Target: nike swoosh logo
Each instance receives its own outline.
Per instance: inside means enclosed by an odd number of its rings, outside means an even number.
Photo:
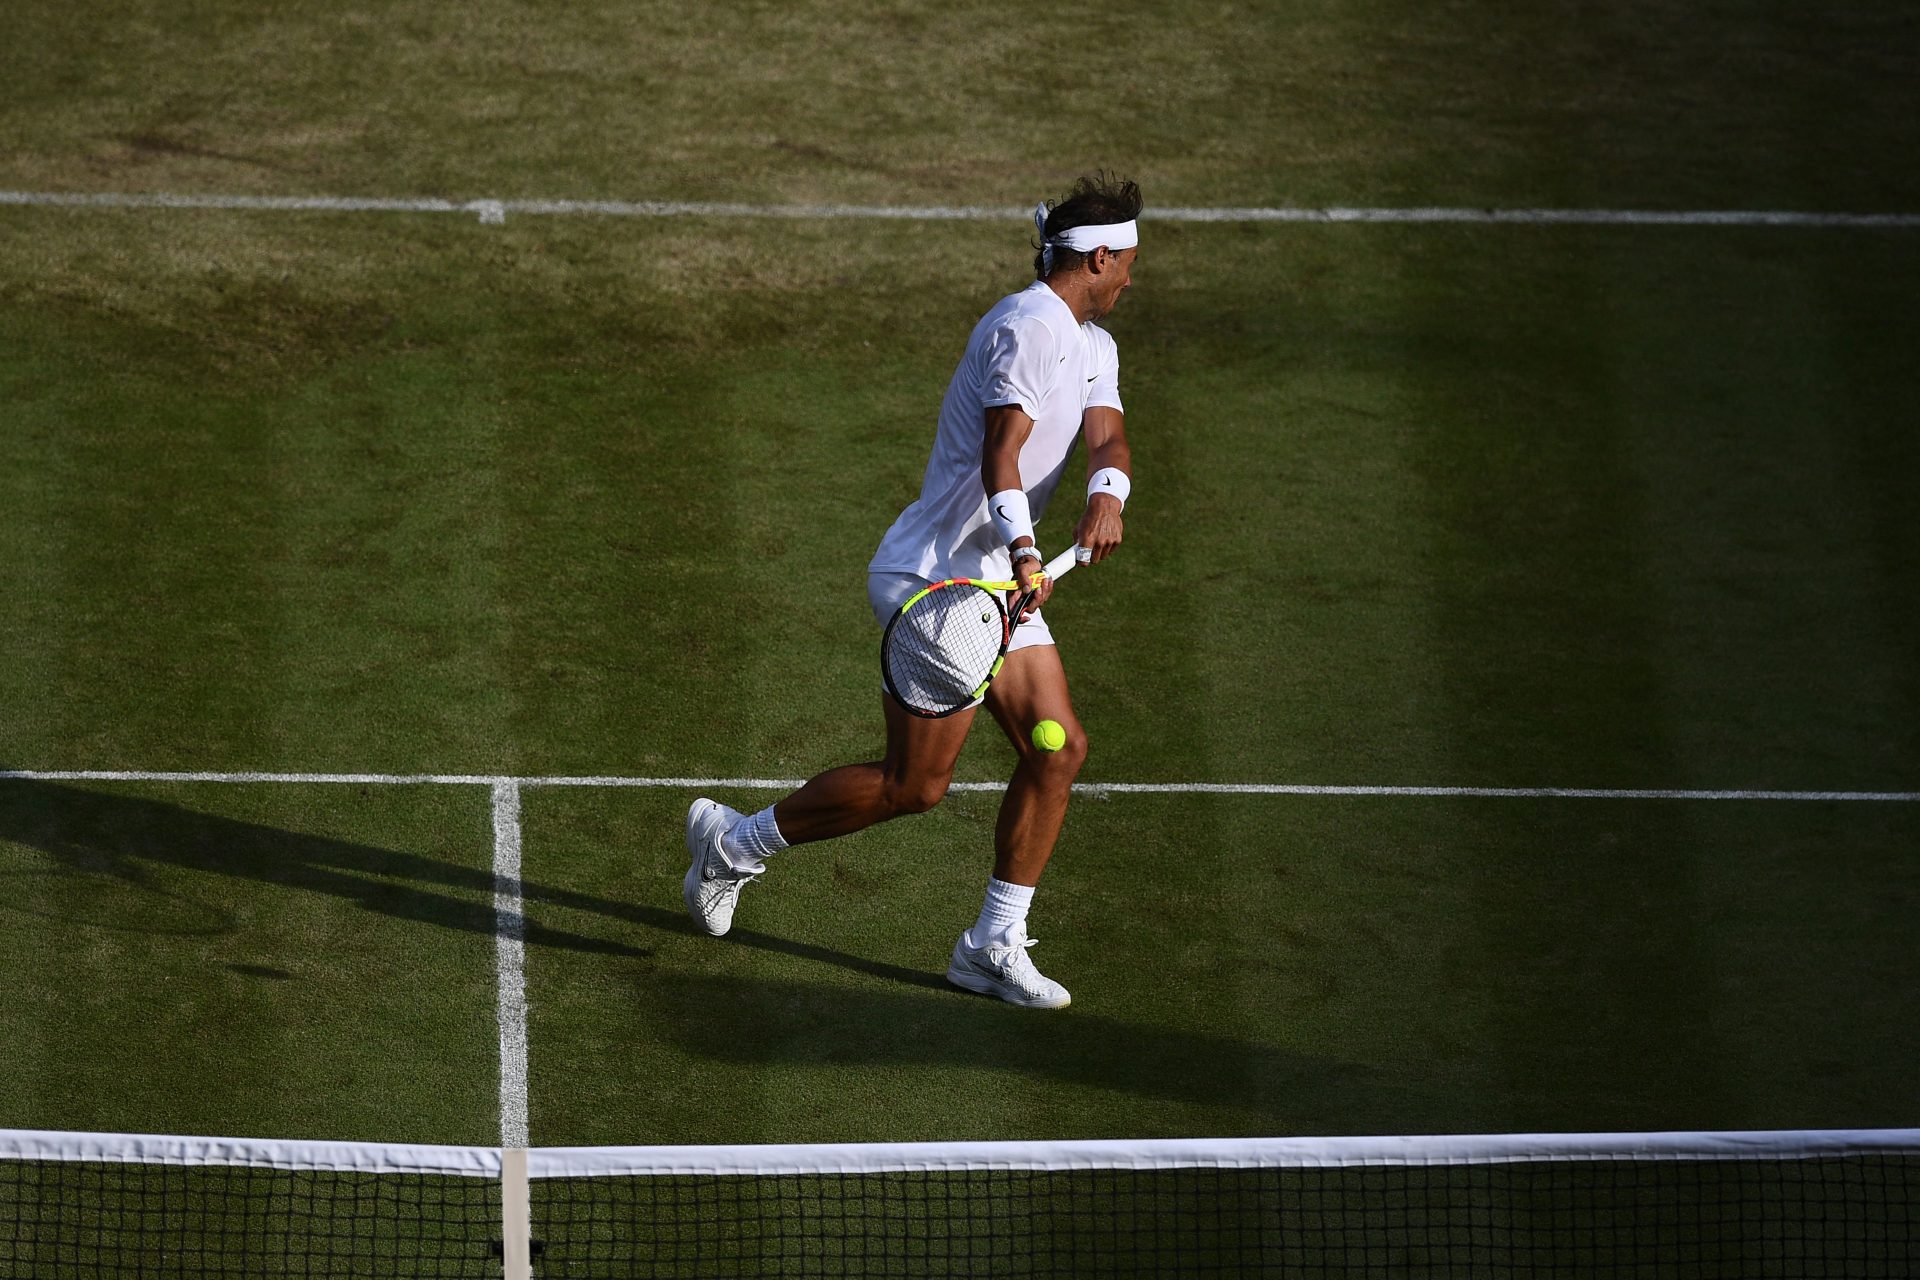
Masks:
[[[995,507],[998,515],[1003,519],[1008,519],[1010,518],[1004,508],[1004,503]]]
[[[1103,479],[1103,486],[1107,487],[1111,487],[1111,481],[1110,477]]]
[[[1096,380],[1097,376],[1096,374],[1095,376],[1091,376],[1086,379],[1088,382],[1092,382]]]

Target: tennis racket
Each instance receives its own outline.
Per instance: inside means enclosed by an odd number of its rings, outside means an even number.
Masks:
[[[1001,667],[1015,627],[1035,594],[1024,591],[1010,607],[1002,594],[1020,589],[1017,582],[955,578],[934,583],[905,601],[887,624],[880,649],[884,688],[905,711],[922,718],[940,718],[964,709],[981,697]],[[1077,545],[1056,556],[1043,570],[1049,578],[1059,579],[1080,562]]]

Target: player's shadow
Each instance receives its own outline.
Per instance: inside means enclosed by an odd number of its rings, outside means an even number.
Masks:
[[[496,884],[490,869],[203,813],[170,802],[35,779],[0,779],[0,840],[38,850],[46,862],[34,868],[0,868],[0,913],[26,913],[128,932],[193,935],[230,932],[235,924],[215,895],[195,895],[164,867],[179,868],[334,896],[374,913],[492,937],[499,926],[491,900]],[[517,886],[526,909],[553,907],[610,920],[629,936],[633,928],[684,933],[692,928],[683,911],[600,897],[524,878]],[[935,974],[740,928],[729,942],[892,981],[946,990]],[[630,957],[650,956],[650,949],[621,940],[544,925],[530,916],[524,921],[527,945]],[[24,876],[33,879],[32,893],[8,893]],[[485,820],[476,815],[475,839],[486,839]]]
[[[378,915],[490,938],[497,933],[492,869],[205,813],[163,800],[34,779],[0,779],[0,841],[38,851],[38,857],[0,857],[0,914],[149,935],[202,936],[234,932],[241,926],[230,905],[247,904],[196,880],[208,875],[331,897]],[[712,976],[641,984],[640,1001],[661,1003],[660,1021],[693,1050],[714,1057],[781,1056],[852,1062],[972,1061],[1136,1092],[1201,1099],[1216,1087],[1207,1078],[1230,1062],[1259,1079],[1284,1082],[1294,1064],[1226,1038],[1177,1034],[1074,1012],[1069,1018],[1019,1012],[953,991],[937,973],[743,928],[731,932],[726,943],[839,969],[886,984],[877,991]],[[683,911],[587,894],[537,880],[523,880],[524,936],[528,945],[631,960],[652,954],[632,940],[653,931],[686,933],[691,927]],[[752,1035],[735,1035],[713,1008],[748,1011],[757,1026]],[[572,930],[539,922],[543,907],[573,913]],[[475,804],[474,836],[488,838],[483,808]]]
[[[496,883],[490,868],[465,866],[428,856],[211,815],[164,801],[31,779],[0,779],[0,840],[36,850],[44,856],[33,864],[0,865],[0,913],[26,914],[126,932],[185,935],[227,934],[238,926],[218,895],[199,891],[178,869],[335,897],[378,915],[492,937],[499,926],[493,902]],[[526,917],[523,932],[528,945],[629,957],[645,957],[650,951],[627,942],[553,928]],[[549,902],[634,923],[655,924],[653,919],[637,919],[632,905],[527,882],[519,886],[525,903]],[[486,839],[484,818],[475,818],[475,840]]]
[[[1240,1115],[1251,1108],[1298,1127],[1286,1099],[1310,1095],[1324,1108],[1331,1096],[1380,1107],[1382,1084],[1357,1068],[1286,1053],[1222,1036],[1139,1025],[1077,1010],[1056,1014],[1020,1011],[951,990],[937,974],[741,928],[727,942],[882,980],[877,988],[682,973],[666,984],[634,975],[636,1001],[659,1027],[692,1053],[718,1060],[863,1065],[941,1065],[985,1068],[1191,1103],[1206,1103],[1232,1088]],[[37,851],[38,857],[0,859],[0,915],[38,915],[58,922],[155,935],[218,936],[241,927],[226,897],[194,879],[207,874],[335,898],[381,916],[492,938],[497,930],[492,869],[199,812],[167,801],[30,779],[0,779],[0,841]],[[615,922],[617,933],[691,928],[681,912],[525,881],[519,886],[527,907],[550,906]],[[527,944],[619,958],[646,957],[651,951],[624,940],[554,927],[527,918]],[[475,819],[475,836],[485,839],[484,819]]]
[[[64,923],[151,934],[200,935],[230,932],[236,926],[217,895],[196,894],[169,867],[329,895],[381,915],[492,937],[499,927],[491,898],[497,886],[490,868],[464,866],[441,859],[212,815],[160,800],[36,779],[0,779],[0,840],[34,849],[45,856],[38,867],[0,866],[0,913],[39,915]],[[516,884],[523,902],[524,936],[527,945],[634,958],[649,956],[652,949],[623,940],[541,924],[531,913],[548,906],[614,922],[614,932],[631,938],[636,929],[684,933],[692,928],[684,912],[588,894],[525,878]],[[731,942],[901,983],[945,989],[935,975],[741,928],[730,935]],[[475,840],[487,839],[483,810],[476,804]]]
[[[945,990],[942,1000],[890,987],[861,989],[783,980],[680,973],[673,982],[637,985],[632,993],[648,1024],[696,1056],[729,1063],[835,1068],[969,1068],[1198,1106],[1217,1104],[1230,1109],[1237,1123],[1255,1113],[1269,1132],[1299,1132],[1351,1123],[1352,1114],[1419,1113],[1423,1100],[1376,1069],[1210,1033],[1144,1024],[1083,1010],[1037,1011],[1014,1009],[992,998],[959,993],[931,974],[926,981]]]

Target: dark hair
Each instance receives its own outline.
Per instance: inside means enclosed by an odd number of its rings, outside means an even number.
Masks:
[[[1044,225],[1043,239],[1050,239],[1072,228],[1087,225],[1103,225],[1132,221],[1138,217],[1143,206],[1140,188],[1136,182],[1100,171],[1078,179],[1065,199],[1051,204]],[[1053,273],[1078,269],[1086,254],[1057,245],[1053,252]],[[1044,264],[1044,245],[1035,244],[1034,270],[1037,278],[1044,278],[1049,274]]]

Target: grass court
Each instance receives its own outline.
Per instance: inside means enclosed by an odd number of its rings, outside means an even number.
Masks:
[[[1108,5],[1075,37],[996,4],[741,4],[720,15],[665,5],[126,3],[100,8],[18,0],[0,59],[0,190],[1027,206],[1099,164],[1136,175],[1149,199],[1135,289],[1114,316],[1137,480],[1123,553],[1066,584],[1049,612],[1093,746],[1083,781],[1912,792],[1920,775],[1920,393],[1912,378],[1920,231],[1880,229],[1152,223],[1154,205],[1915,211],[1912,16],[1895,3],[1670,6]],[[872,545],[917,488],[941,392],[977,315],[1030,278],[1027,223],[737,217],[636,219],[7,207],[0,219],[0,769],[792,779],[880,752],[875,645],[862,582]],[[1062,1014],[1027,1013],[946,989],[940,974],[988,873],[995,794],[956,792],[935,813],[780,857],[724,942],[694,935],[678,900],[688,788],[523,787],[529,1137],[537,1145],[1909,1126],[1920,811],[1912,802],[1140,794],[1079,797],[1033,911],[1038,963],[1075,994]],[[0,965],[8,975],[0,1127],[487,1144],[500,1136],[493,830],[486,786],[68,781],[0,779]],[[1012,756],[983,717],[958,776],[1002,779]],[[1071,501],[1042,523],[1042,546],[1068,536]],[[775,793],[716,789],[744,809]]]

